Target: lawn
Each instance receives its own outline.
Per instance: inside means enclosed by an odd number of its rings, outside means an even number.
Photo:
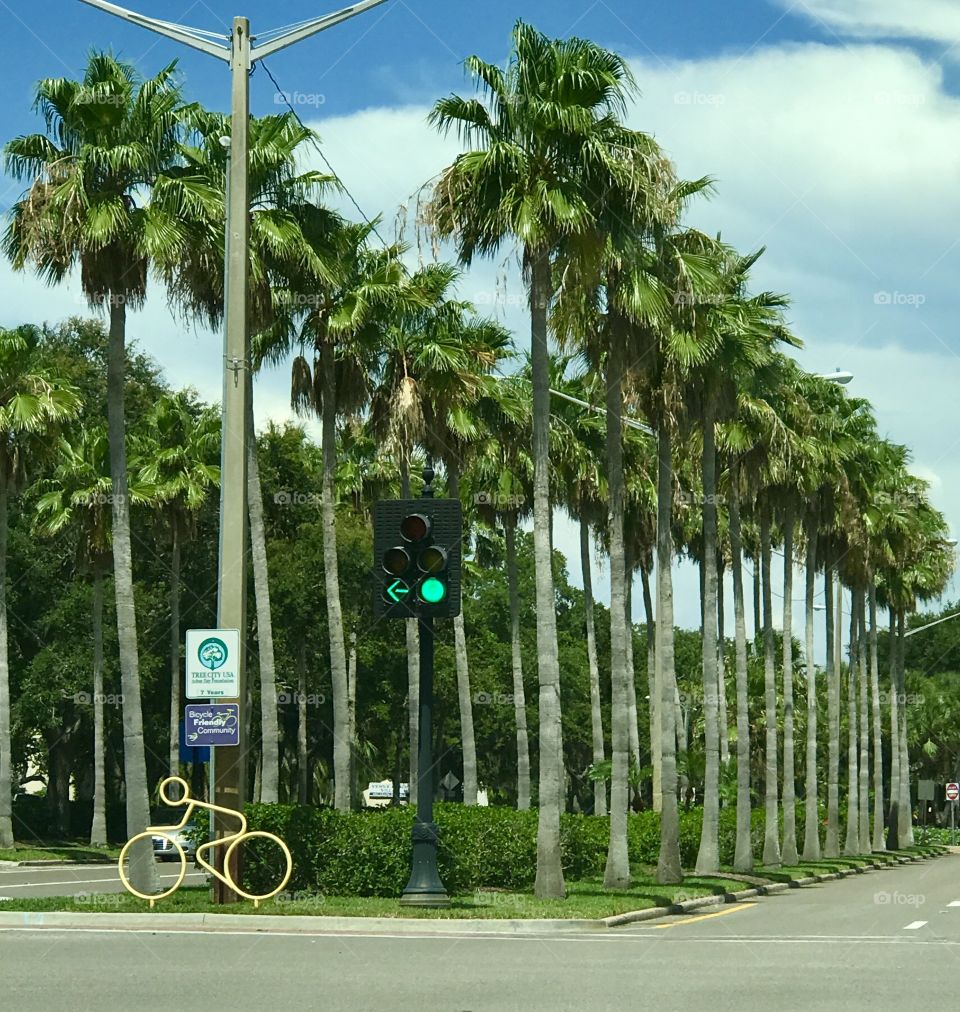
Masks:
[[[169,898],[158,902],[155,911],[162,913],[209,913],[436,918],[488,918],[497,919],[576,918],[597,919],[640,909],[663,907],[689,899],[723,893],[734,887],[729,880],[689,877],[680,885],[668,886],[656,884],[651,873],[635,873],[632,888],[622,891],[605,890],[601,880],[589,880],[569,883],[567,900],[538,900],[532,894],[480,889],[471,894],[451,897],[451,906],[442,910],[402,907],[396,898],[327,896],[299,894],[279,897],[262,903],[258,910],[250,901],[219,908],[210,902],[208,889],[201,887],[184,888]],[[27,898],[3,902],[0,907],[2,911],[143,912],[150,910],[148,905],[125,893],[95,896]]]
[[[76,842],[57,842],[49,843],[38,841],[32,844],[16,844],[13,849],[0,849],[0,861],[72,861],[80,863],[100,863],[118,860],[120,848],[113,846],[102,848]]]
[[[488,889],[451,897],[451,906],[443,909],[404,908],[396,898],[298,894],[283,894],[256,907],[249,901],[222,907],[214,906],[206,887],[184,887],[171,897],[157,902],[155,913],[209,913],[420,918],[547,919],[597,919],[654,907],[666,907],[691,899],[734,892],[763,883],[783,882],[863,865],[884,855],[878,854],[871,857],[845,857],[772,870],[758,866],[752,874],[742,877],[725,868],[721,878],[688,876],[678,885],[656,884],[653,868],[635,868],[631,888],[622,891],[605,889],[601,879],[567,882],[568,895],[565,900],[539,900],[530,893]],[[0,903],[2,911],[39,911],[138,913],[149,912],[149,906],[126,893],[108,894],[78,894],[74,896],[14,899]],[[896,853],[912,856],[942,852],[920,847]]]

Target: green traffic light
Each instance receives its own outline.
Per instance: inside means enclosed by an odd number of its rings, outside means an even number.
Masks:
[[[443,601],[447,594],[447,586],[443,581],[434,577],[429,577],[420,584],[419,593],[420,599],[429,604],[437,604]]]

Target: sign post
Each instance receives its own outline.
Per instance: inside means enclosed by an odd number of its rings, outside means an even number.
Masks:
[[[951,846],[955,845],[955,817],[957,801],[960,796],[960,783],[955,782],[947,783],[945,791],[946,799],[951,803]]]
[[[219,796],[226,795],[227,807],[242,811],[242,791],[231,778],[241,776],[243,765],[243,750],[239,748],[234,753],[224,753],[223,769],[217,770],[217,745],[241,746],[241,641],[239,629],[228,629],[191,629],[186,632],[185,663],[186,667],[185,694],[187,700],[206,700],[211,705],[195,707],[199,711],[212,711],[217,707],[231,707],[237,719],[231,724],[233,732],[229,741],[218,735],[197,738],[192,744],[210,744],[210,796],[215,805]],[[214,898],[217,903],[232,902],[228,885],[218,879],[214,884]],[[197,720],[191,721],[192,705],[185,709],[185,735],[199,735]],[[210,822],[211,841],[227,830],[212,810]],[[213,857],[222,865],[223,854],[219,849]],[[239,874],[239,864],[230,871]],[[234,852],[232,861],[237,862],[239,855]]]

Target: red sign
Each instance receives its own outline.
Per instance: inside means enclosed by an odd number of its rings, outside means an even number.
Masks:
[[[948,783],[946,786],[946,799],[949,801],[955,801],[960,799],[960,784],[956,783]]]

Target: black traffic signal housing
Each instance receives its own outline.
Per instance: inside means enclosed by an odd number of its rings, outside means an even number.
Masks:
[[[374,617],[392,619],[419,617],[451,618],[461,614],[461,561],[462,511],[459,499],[422,498],[411,500],[383,500],[376,504],[374,514]]]

